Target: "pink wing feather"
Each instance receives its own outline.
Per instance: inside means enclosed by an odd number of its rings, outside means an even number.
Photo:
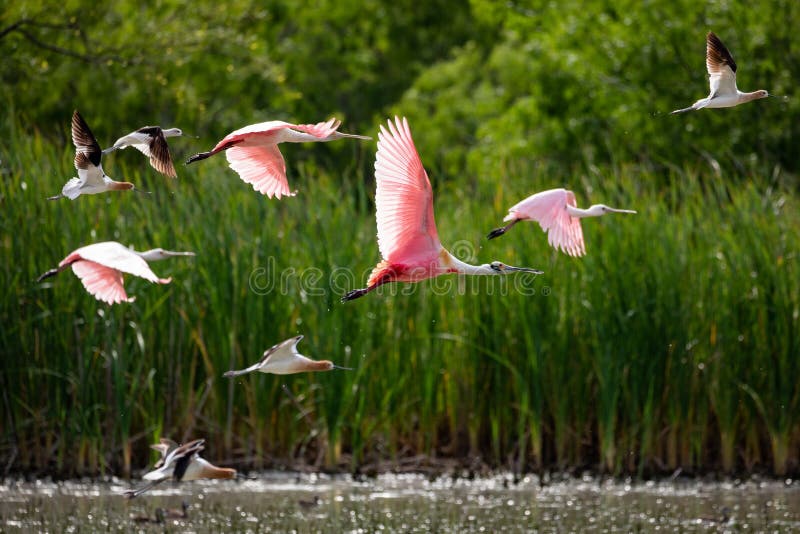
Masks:
[[[276,144],[267,145],[237,145],[227,150],[226,156],[230,166],[240,177],[245,182],[251,184],[254,189],[270,198],[274,196],[279,199],[283,196],[292,196],[296,194],[290,191],[285,169],[285,162]]]
[[[172,278],[162,279],[155,275],[145,260],[131,250],[116,242],[101,242],[77,249],[61,262],[60,266],[71,264],[73,271],[81,280],[88,292],[97,298],[110,304],[118,302],[131,302],[134,298],[128,298],[124,290],[122,278],[123,272],[143,278],[153,283],[168,284]]]
[[[277,146],[282,140],[279,131],[289,129],[308,134],[324,141],[339,128],[341,122],[334,119],[316,124],[293,124],[280,121],[270,121],[246,126],[231,133],[218,143],[212,151],[215,152],[227,148],[226,156],[231,168],[238,174],[243,181],[252,185],[255,190],[271,198],[275,197],[279,199],[283,196],[292,196],[296,194],[290,191],[286,175],[285,162]]]
[[[565,189],[553,189],[534,194],[509,209],[509,213],[504,220],[508,221],[514,219],[528,219],[538,221],[541,227],[548,235],[548,241],[550,245],[572,256],[585,256],[585,246],[580,219],[569,214],[567,210],[567,204],[573,207],[577,206],[574,193]]]
[[[123,285],[123,280],[122,273],[118,270],[107,267],[94,262],[82,260],[76,262],[71,265],[73,271],[80,280],[87,291],[96,298],[101,301],[111,304],[122,302],[133,302],[136,297],[128,298]]]
[[[375,166],[375,175],[377,184],[376,201],[376,211],[378,243],[382,257],[390,263],[406,264],[413,258],[434,259],[441,248],[434,217],[432,188],[415,147],[407,121],[395,117],[395,123],[388,121],[388,130],[381,124]]]

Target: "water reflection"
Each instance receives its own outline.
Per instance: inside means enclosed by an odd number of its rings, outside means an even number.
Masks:
[[[706,483],[695,481],[628,483],[590,478],[542,482],[536,477],[527,477],[515,485],[509,475],[473,480],[442,477],[432,481],[416,475],[388,475],[365,481],[342,477],[265,473],[256,480],[195,482],[174,486],[164,485],[131,502],[120,495],[130,484],[117,479],[107,483],[73,481],[63,482],[6,483],[0,487],[0,524],[3,531],[44,530],[70,532],[163,529],[165,524],[175,531],[237,531],[366,532],[389,531],[415,532],[626,531],[665,531],[670,532],[749,531],[800,532],[800,484],[791,481]],[[188,505],[184,517],[179,517],[184,500]]]

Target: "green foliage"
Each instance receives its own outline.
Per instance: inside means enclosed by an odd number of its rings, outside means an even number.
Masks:
[[[690,469],[796,471],[800,463],[798,294],[797,99],[770,99],[727,110],[709,110],[677,117],[667,113],[705,96],[704,34],[716,30],[739,62],[739,86],[789,95],[797,78],[798,3],[788,0],[753,3],[625,2],[355,1],[186,3],[166,0],[147,6],[131,1],[97,4],[68,0],[54,7],[33,1],[4,6],[0,22],[0,204],[0,245],[1,459],[14,469],[71,474],[124,473],[147,464],[148,443],[163,435],[208,438],[211,458],[259,467],[299,461],[354,469],[413,454],[483,458],[487,463],[517,469],[590,465],[612,472],[638,473]],[[177,160],[207,147],[231,129],[272,118],[313,122],[336,115],[348,131],[372,135],[388,114],[406,114],[436,192],[437,219],[443,243],[469,261],[499,259],[547,271],[520,293],[506,281],[444,279],[339,304],[339,295],[362,284],[378,257],[372,203],[372,144],[355,142],[284,148],[297,197],[268,201],[240,182],[221,157],[178,169],[177,183],[154,174],[136,152],[120,152],[103,161],[108,174],[154,192],[152,197],[121,193],[47,203],[73,173],[67,123],[74,107],[80,109],[103,145],[144,123],[181,127],[202,140],[177,139],[170,145]],[[197,250],[197,258],[155,264],[155,272],[175,279],[164,287],[127,279],[134,304],[108,307],[91,298],[69,272],[37,285],[32,280],[80,245],[111,239],[136,246]],[[580,260],[554,253],[536,226],[520,224],[500,240],[484,241],[511,204],[536,191],[564,185],[574,189],[581,204],[600,202],[639,209],[638,216],[611,216],[583,223],[589,254]],[[304,352],[356,370],[295,377],[252,376],[228,382],[221,372],[253,362],[269,345],[302,332]],[[271,291],[257,290],[272,275]]]

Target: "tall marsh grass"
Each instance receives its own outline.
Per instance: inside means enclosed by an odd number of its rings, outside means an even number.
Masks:
[[[1,149],[0,346],[2,353],[0,469],[63,475],[129,473],[145,467],[151,458],[148,445],[163,434],[177,440],[206,437],[208,458],[231,465],[259,467],[304,463],[321,468],[354,469],[409,457],[456,458],[514,470],[591,468],[612,473],[650,474],[675,471],[763,471],[781,475],[800,471],[800,266],[800,208],[796,189],[784,183],[780,173],[744,171],[732,179],[708,169],[620,167],[569,173],[522,161],[503,175],[477,178],[444,177],[431,172],[440,238],[463,259],[483,263],[495,259],[545,270],[535,279],[445,279],[413,286],[396,286],[343,305],[338,300],[347,288],[361,287],[379,256],[375,240],[372,178],[353,168],[323,168],[306,162],[290,169],[290,181],[300,194],[280,201],[265,199],[239,180],[220,157],[180,169],[175,182],[151,172],[139,154],[120,153],[108,158],[105,169],[113,178],[130,180],[153,195],[110,194],[47,202],[73,173],[71,148],[54,146],[39,135],[15,130]],[[114,239],[142,250],[153,247],[197,251],[197,257],[153,263],[154,272],[174,281],[161,287],[127,276],[125,286],[136,302],[110,307],[89,296],[69,271],[38,285],[34,279],[80,245]],[[581,205],[597,202],[640,210],[637,216],[613,215],[583,222],[588,255],[578,260],[553,251],[536,224],[520,224],[499,240],[487,241],[484,235],[502,221],[506,208],[534,191],[563,186],[574,189]],[[220,375],[254,361],[273,343],[303,333],[302,352],[355,370],[281,377],[258,374],[231,381]],[[206,146],[182,140],[172,144],[179,156]],[[371,158],[374,146],[352,144],[354,160]],[[318,147],[286,147],[287,161],[298,161],[293,155]]]

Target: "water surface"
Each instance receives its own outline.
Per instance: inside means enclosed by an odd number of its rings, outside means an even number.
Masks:
[[[153,516],[156,508],[180,508],[182,500],[190,505],[187,519],[166,519],[168,531],[311,532],[633,532],[637,531],[692,532],[800,532],[800,483],[791,481],[706,483],[695,481],[628,483],[588,477],[543,483],[534,475],[514,484],[510,475],[473,480],[441,478],[432,481],[420,475],[386,475],[365,481],[355,481],[352,477],[277,473],[263,473],[255,480],[198,482],[161,486],[130,502],[119,495],[131,485],[126,481],[99,482],[5,482],[0,488],[0,530],[5,532],[26,531],[83,532],[122,530],[161,531],[164,525],[133,523],[132,516]]]

